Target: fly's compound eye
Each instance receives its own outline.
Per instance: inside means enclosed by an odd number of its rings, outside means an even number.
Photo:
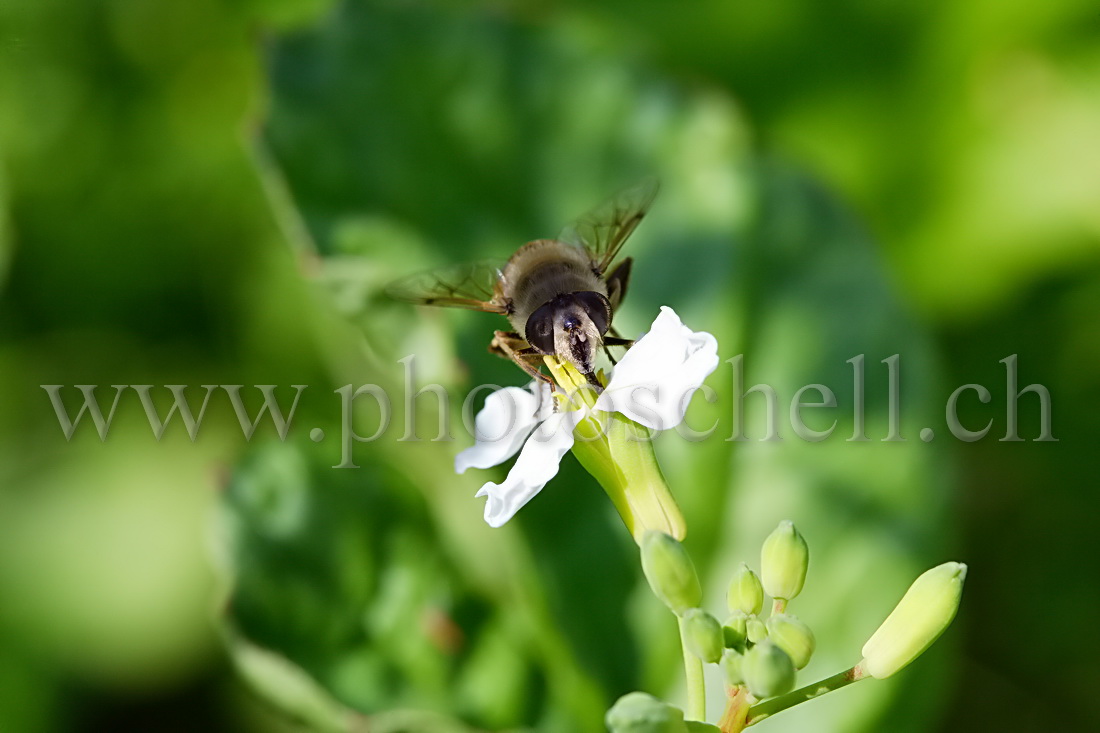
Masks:
[[[581,291],[572,294],[574,299],[584,310],[601,336],[606,333],[610,325],[611,317],[611,308],[608,299],[600,293],[592,291]]]
[[[540,307],[528,318],[525,328],[525,337],[529,344],[539,352],[545,354],[555,354],[554,332],[553,328],[555,309],[552,303],[547,303]]]

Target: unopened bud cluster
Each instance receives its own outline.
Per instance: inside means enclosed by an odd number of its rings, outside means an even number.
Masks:
[[[730,686],[745,686],[757,698],[773,697],[789,691],[794,687],[795,672],[808,664],[815,648],[815,638],[809,627],[795,616],[785,612],[787,604],[798,595],[804,584],[809,558],[807,544],[791,522],[783,521],[765,541],[761,553],[761,576],[743,562],[729,583],[727,601],[730,614],[724,624],[699,606],[702,594],[695,568],[681,544],[667,535],[655,532],[647,534],[641,544],[643,569],[653,591],[681,619],[685,645],[690,652],[706,663],[719,664]],[[774,599],[770,614],[765,617],[765,593]]]
[[[765,716],[857,680],[869,677],[886,678],[899,671],[929,647],[951,622],[959,605],[967,566],[956,562],[945,563],[922,574],[862,649],[863,659],[846,673],[822,680],[814,695],[800,695],[801,691],[777,701],[758,702],[793,691],[797,671],[807,667],[816,648],[815,636],[807,624],[789,611],[789,605],[803,590],[809,563],[808,545],[791,521],[782,521],[761,545],[760,575],[743,562],[730,579],[726,596],[729,615],[723,623],[701,608],[703,594],[694,565],[681,543],[664,532],[650,531],[640,541],[643,572],[655,595],[679,618],[685,658],[701,668],[691,657],[719,667],[730,689],[730,700],[745,699],[751,710],[772,706]],[[709,724],[684,719],[683,711],[642,693],[632,693],[620,699],[608,714],[607,723],[612,733],[678,733],[719,730]],[[732,719],[726,718],[726,731]]]
[[[809,627],[795,616],[786,612],[787,604],[799,594],[804,584],[809,560],[808,545],[790,521],[784,521],[765,539],[761,552],[761,572],[759,576],[743,562],[729,583],[727,603],[730,614],[722,628],[724,649],[719,661],[727,683],[732,687],[743,686],[757,699],[781,695],[793,689],[796,671],[807,665],[815,649],[815,638]],[[769,616],[765,616],[765,594],[773,598]]]

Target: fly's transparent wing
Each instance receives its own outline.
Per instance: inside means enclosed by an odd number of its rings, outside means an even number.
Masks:
[[[654,178],[648,178],[622,191],[566,228],[560,240],[584,247],[589,253],[599,274],[605,273],[626,240],[638,225],[652,203],[658,190],[658,181]]]
[[[501,265],[493,262],[478,262],[447,266],[415,274],[392,283],[386,289],[387,294],[394,299],[417,304],[447,307],[454,307],[503,314],[507,312],[507,306],[497,288],[501,275]]]

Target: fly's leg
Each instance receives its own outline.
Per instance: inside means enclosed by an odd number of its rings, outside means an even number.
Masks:
[[[625,296],[632,266],[632,258],[624,258],[612,271],[608,273],[605,279],[608,290],[608,298],[613,311],[617,310]]]
[[[632,258],[624,258],[612,271],[608,273],[605,279],[608,290],[608,299],[613,312],[617,309],[624,299],[632,268]],[[622,339],[612,325],[608,332],[612,335],[603,339],[604,350],[613,365],[618,364],[607,347],[619,345],[630,346],[633,342]]]
[[[526,341],[516,333],[497,330],[489,346],[490,352],[511,360],[515,363],[533,378],[543,381],[550,385],[552,390],[556,388],[556,384],[550,376],[542,373],[539,368],[543,356],[528,345]]]
[[[620,338],[612,327],[608,332],[616,335],[603,337],[603,346],[606,354],[613,365],[617,364],[617,360],[612,355],[609,348],[611,346],[622,346],[628,348],[633,345],[634,341]]]

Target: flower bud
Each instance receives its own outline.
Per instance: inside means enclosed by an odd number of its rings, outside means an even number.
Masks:
[[[808,546],[791,521],[785,519],[764,541],[761,553],[761,565],[763,586],[767,593],[774,598],[788,601],[797,596],[802,589],[807,571],[809,557]]]
[[[741,666],[744,679],[751,693],[758,698],[766,698],[784,694],[792,689],[795,681],[795,670],[790,657],[769,639],[751,648],[745,655]]]
[[[687,728],[683,719],[682,711],[652,696],[642,692],[631,692],[619,698],[606,715],[605,722],[610,733],[686,733]]]
[[[723,653],[719,663],[725,677],[728,685],[734,686],[744,683],[742,667],[743,661],[743,655],[733,649],[726,649]]]
[[[748,618],[746,625],[746,635],[749,641],[755,644],[762,642],[767,638],[768,634],[765,624],[758,618],[754,616]]]
[[[724,643],[725,647],[742,648],[747,638],[747,625],[748,615],[741,611],[735,611],[726,621],[723,627]]]
[[[796,670],[804,668],[808,663],[816,647],[816,640],[810,628],[795,616],[786,614],[778,614],[770,617],[767,622],[768,638],[789,655]]]
[[[687,733],[721,733],[721,729],[717,726],[701,721],[687,720],[685,723]]]
[[[759,577],[743,562],[730,583],[727,595],[727,601],[728,607],[731,612],[739,610],[747,614],[759,614],[763,607],[763,590]]]
[[[693,563],[683,546],[674,538],[660,531],[649,531],[642,537],[641,548],[641,562],[644,574],[655,595],[678,616],[686,610],[699,606],[702,596],[700,584]]]
[[[713,616],[700,608],[691,608],[683,613],[683,624],[684,636],[688,649],[696,656],[705,662],[712,663],[718,663],[724,647],[722,628]]]
[[[960,602],[967,565],[955,562],[948,562],[927,571],[917,578],[896,607],[863,647],[863,667],[871,676],[881,679],[887,678],[906,666],[928,648],[943,632],[954,618]]]

